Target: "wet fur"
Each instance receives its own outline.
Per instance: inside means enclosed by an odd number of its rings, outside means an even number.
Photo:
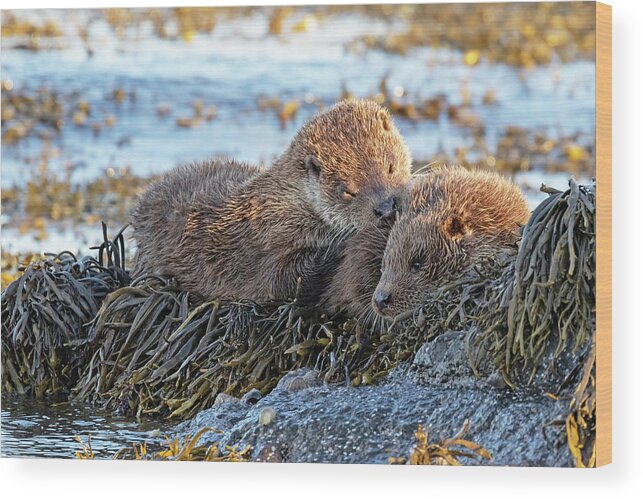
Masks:
[[[373,294],[377,288],[392,292],[392,305],[385,313],[391,318],[420,306],[428,297],[430,291],[440,284],[459,276],[483,258],[493,255],[506,248],[514,248],[519,238],[519,226],[527,221],[530,213],[525,200],[518,187],[498,174],[481,171],[469,171],[461,167],[439,167],[424,175],[415,176],[409,184],[408,199],[396,221],[389,229],[367,228],[355,236],[349,243],[324,300],[330,313],[341,311],[352,317],[361,318],[364,323],[373,325],[381,319],[372,305]],[[423,255],[427,260],[416,274],[410,273],[410,263],[417,255]]]
[[[156,273],[168,275],[167,271],[175,257],[172,250],[178,247],[182,239],[183,229],[194,206],[198,204],[206,204],[212,206],[221,206],[231,194],[242,186],[244,182],[263,171],[263,167],[224,158],[217,158],[207,161],[185,165],[176,168],[151,185],[139,199],[137,204],[131,215],[137,247],[134,265],[134,276],[146,273]]]
[[[228,187],[216,188],[211,195],[200,189],[198,196],[183,193],[201,180],[197,172],[184,184],[182,174],[172,173],[143,195],[133,217],[135,237],[139,245],[138,270],[151,269],[159,273],[176,277],[183,287],[207,297],[231,297],[261,301],[299,297],[300,301],[316,300],[327,285],[346,241],[356,230],[377,223],[373,208],[407,181],[410,174],[410,156],[388,113],[375,103],[366,101],[344,101],[317,116],[302,128],[282,156],[269,168],[256,172],[226,172],[234,178]],[[164,225],[161,234],[154,235],[159,225]],[[355,196],[346,196],[347,189]]]

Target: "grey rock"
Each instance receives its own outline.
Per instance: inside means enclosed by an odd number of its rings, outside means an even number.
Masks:
[[[486,378],[485,382],[489,385],[496,388],[503,389],[508,387],[508,385],[501,373],[497,372],[493,372]]]
[[[307,368],[301,368],[287,373],[278,383],[275,389],[278,390],[283,390],[287,392],[292,392],[322,385],[322,382],[319,376],[319,371]]]
[[[285,452],[287,452],[287,448],[284,444],[267,442],[255,452],[254,460],[262,462],[279,463],[284,462]]]
[[[569,466],[571,461],[561,427],[547,424],[564,416],[568,402],[549,398],[537,386],[513,391],[505,386],[498,388],[473,376],[462,348],[462,333],[451,332],[422,347],[409,367],[399,368],[378,385],[353,387],[331,385],[292,389],[292,379],[306,377],[308,373],[296,373],[255,404],[221,404],[201,412],[195,418],[176,427],[175,434],[193,433],[206,425],[222,430],[223,434],[205,434],[203,442],[252,447],[252,460],[277,462],[370,463],[387,463],[389,457],[407,457],[415,442],[414,433],[420,423],[428,429],[430,443],[452,437],[459,432],[465,420],[469,420],[469,429],[463,437],[489,449],[493,457],[492,465]],[[267,424],[258,424],[267,412],[274,411],[275,417]],[[464,464],[489,464],[464,458]]]
[[[257,389],[253,389],[248,392],[241,397],[241,401],[245,404],[251,404],[249,405],[256,404],[263,396],[263,394]]]
[[[225,404],[230,404],[241,403],[241,401],[235,397],[232,396],[223,392],[218,394],[215,400],[213,405],[214,407]]]
[[[276,411],[271,407],[264,407],[259,414],[259,424],[263,426],[267,426],[274,422],[276,415]]]
[[[462,347],[465,333],[457,331],[448,331],[435,338],[434,340],[423,345],[414,356],[410,371],[411,377],[417,381],[426,384],[442,384],[446,383],[471,385],[477,381],[470,367],[466,353]]]

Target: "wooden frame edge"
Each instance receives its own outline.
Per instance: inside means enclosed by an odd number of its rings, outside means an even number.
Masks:
[[[596,187],[597,191],[596,226],[597,235],[596,276],[596,425],[596,467],[612,463],[612,260],[612,23],[612,6],[596,2]]]

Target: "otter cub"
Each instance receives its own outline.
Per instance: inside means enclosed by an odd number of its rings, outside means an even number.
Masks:
[[[399,318],[422,304],[436,287],[461,275],[475,263],[504,249],[515,247],[520,237],[519,228],[528,220],[530,213],[519,187],[497,174],[481,171],[469,171],[461,167],[444,167],[427,174],[414,177],[409,184],[408,198],[390,231],[366,229],[352,239],[345,250],[344,257],[326,295],[331,311],[343,310],[366,323],[372,323],[379,317],[390,319]]]
[[[222,158],[209,160],[177,167],[150,186],[140,198],[131,215],[137,247],[134,263],[134,276],[149,273],[167,274],[166,270],[171,251],[177,247],[181,241],[183,230],[189,214],[196,204],[204,202],[215,204],[221,203],[245,182],[264,170],[260,166]]]
[[[147,252],[150,256],[140,256],[139,273],[143,268],[176,278],[184,288],[207,297],[230,297],[260,301],[297,298],[301,301],[316,298],[327,283],[336,257],[348,237],[358,229],[377,223],[378,219],[391,217],[397,209],[397,201],[393,194],[410,176],[410,155],[388,112],[371,101],[343,101],[315,117],[301,128],[286,151],[268,168],[247,178],[223,195],[201,192],[190,199],[186,216],[173,217],[172,203],[167,201],[155,206],[154,186],[144,195],[132,218],[140,253]],[[175,174],[169,174],[161,183],[160,196],[185,196],[182,192],[186,187]],[[166,225],[159,236],[152,234],[161,229],[163,217]],[[194,184],[200,174],[193,176]]]

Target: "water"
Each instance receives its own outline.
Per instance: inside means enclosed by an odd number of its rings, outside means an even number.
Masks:
[[[354,14],[331,16],[305,33],[293,33],[284,38],[267,37],[267,18],[261,13],[220,23],[212,34],[199,34],[190,42],[155,38],[148,23],[130,30],[125,40],[117,38],[104,20],[96,19],[89,26],[89,40],[94,54],[90,58],[76,36],[76,19],[91,18],[87,11],[42,11],[31,16],[53,18],[67,33],[63,50],[33,52],[6,49],[8,43],[3,39],[2,74],[18,89],[34,89],[44,86],[63,95],[76,94],[90,103],[93,112],[88,122],[101,121],[105,114],[113,114],[117,120],[112,128],[104,126],[96,137],[89,126],[66,125],[62,134],[52,140],[60,155],[51,159],[50,170],[61,172],[74,165],[73,180],[87,180],[103,174],[107,167],[130,166],[136,174],[146,175],[165,171],[179,163],[221,154],[248,161],[269,162],[287,146],[297,128],[317,110],[317,103],[330,104],[338,98],[343,84],[358,97],[376,94],[382,77],[388,75],[389,88],[426,98],[443,93],[453,105],[462,102],[464,92],[471,94],[472,110],[486,126],[485,140],[492,149],[505,127],[511,125],[555,133],[594,133],[595,65],[589,60],[525,70],[501,64],[464,65],[462,54],[450,49],[418,48],[403,56],[374,51],[358,54],[347,50],[347,44],[362,35],[401,31],[401,21],[391,24]],[[445,116],[436,122],[395,119],[415,158],[427,159],[442,151],[452,155],[456,148],[474,144],[469,131],[451,124]],[[25,182],[25,163],[41,154],[42,141],[34,136],[2,151],[2,186]],[[256,101],[263,95],[303,101],[295,120],[282,129],[275,111],[260,112]],[[176,117],[191,116],[196,98],[219,109],[216,119],[190,129],[176,127]],[[116,87],[135,94],[135,99],[116,104],[110,97]],[[494,106],[482,105],[483,95],[492,88],[499,102]],[[171,117],[160,118],[155,110],[163,103],[172,107]]]
[[[44,150],[48,151],[48,171],[60,174],[72,170],[71,181],[80,182],[103,176],[107,169],[131,168],[134,173],[145,176],[166,171],[178,164],[223,154],[242,160],[268,163],[285,148],[299,126],[323,105],[335,103],[343,86],[358,97],[377,94],[382,77],[388,76],[388,89],[406,92],[409,98],[443,95],[456,106],[468,92],[472,111],[485,125],[485,142],[492,151],[506,126],[518,126],[554,135],[579,133],[592,142],[595,126],[595,65],[590,60],[525,69],[483,62],[475,66],[464,65],[462,53],[444,48],[417,48],[402,56],[372,50],[362,54],[347,50],[347,44],[364,34],[378,34],[404,31],[403,21],[386,22],[354,14],[331,15],[305,33],[290,33],[283,37],[266,36],[268,23],[265,13],[221,21],[211,34],[199,34],[190,42],[155,38],[149,22],[129,29],[124,39],[119,39],[105,21],[92,11],[43,10],[18,13],[31,19],[53,19],[67,34],[59,40],[63,50],[30,51],[11,49],[11,39],[2,39],[2,79],[11,81],[15,90],[46,88],[61,95],[69,109],[81,98],[92,106],[88,122],[77,127],[67,118],[63,131],[46,141],[34,134],[14,146],[4,145],[2,152],[2,187],[25,183]],[[428,120],[417,122],[397,117],[396,121],[416,160],[426,160],[441,152],[453,157],[457,148],[470,148],[475,142],[470,130],[452,124],[444,114],[436,122]],[[60,227],[43,240],[3,220],[3,249],[15,253],[70,250],[81,253],[102,240],[99,227]],[[300,100],[302,105],[294,120],[281,129],[277,110],[260,111],[256,102],[261,96]],[[528,176],[521,183],[532,207],[546,197],[537,191],[542,182],[564,190],[567,174],[547,176]],[[196,99],[217,107],[217,117],[194,128],[178,128],[175,119],[192,115]],[[89,22],[88,30],[93,56],[89,57],[77,35],[77,25]],[[118,105],[111,97],[117,87],[136,96]],[[493,89],[498,101],[494,106],[483,105],[483,95]],[[170,116],[160,117],[156,109],[165,104],[172,110]],[[104,124],[105,115],[113,115],[116,123],[111,127]],[[99,135],[92,133],[91,123],[102,123]]]
[[[81,446],[74,438],[77,434],[86,444],[88,435],[92,436],[91,442],[96,458],[110,459],[117,451],[126,446],[131,447],[133,443],[139,444],[145,441],[149,444],[162,442],[164,431],[168,429],[169,425],[157,422],[137,422],[100,411],[93,407],[63,403],[58,404],[27,398],[2,397],[1,418],[1,457],[29,457],[74,458],[76,451],[81,451]]]

